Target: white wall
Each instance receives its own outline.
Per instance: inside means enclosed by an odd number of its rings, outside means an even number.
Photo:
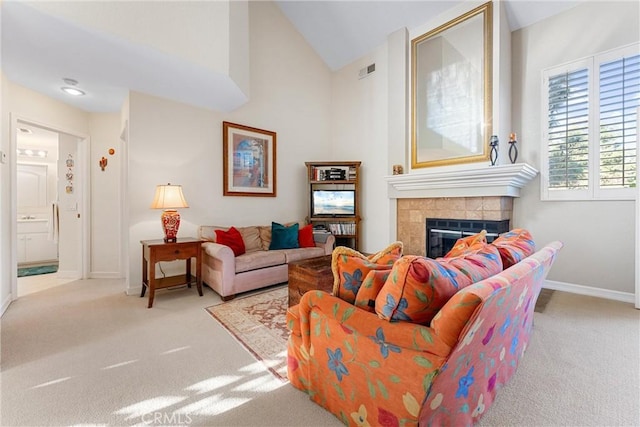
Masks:
[[[139,291],[141,279],[141,240],[162,238],[160,212],[149,208],[157,184],[182,184],[185,197],[190,207],[182,210],[179,237],[196,236],[198,226],[204,224],[235,226],[304,220],[306,213],[306,176],[305,161],[328,159],[331,152],[329,125],[331,99],[330,71],[272,2],[251,2],[249,8],[250,77],[251,99],[247,104],[230,114],[223,114],[139,93],[132,92],[129,99],[128,190],[127,194],[129,234],[129,292]],[[277,197],[222,197],[222,120],[277,132]]]
[[[90,202],[91,222],[90,263],[89,267],[91,278],[117,278],[122,277],[120,259],[121,236],[119,232],[122,226],[121,205],[121,181],[123,164],[122,160],[123,156],[122,143],[120,139],[120,113],[105,114],[89,114],[89,126],[91,138],[91,150],[89,164],[89,171],[91,178]],[[103,172],[98,163],[102,157],[107,158],[107,166]],[[108,152],[112,147],[115,151],[113,155]]]
[[[218,73],[227,74],[229,67],[230,2],[226,0],[181,2],[172,1],[138,2],[34,2],[29,5],[49,14],[60,17],[77,25],[96,30],[104,34],[110,34],[132,43],[143,45],[199,65]]]
[[[11,211],[11,170],[9,162],[10,138],[10,118],[8,113],[9,109],[8,105],[9,101],[8,88],[9,84],[4,73],[0,69],[0,150],[6,157],[6,163],[0,163],[0,281],[0,314],[4,313],[11,301],[11,289],[13,269],[10,259],[11,249],[12,218]]]
[[[332,77],[332,113],[331,122],[333,153],[332,160],[362,161],[360,178],[361,188],[360,199],[362,220],[361,225],[360,250],[364,252],[375,252],[385,247],[390,243],[391,237],[388,231],[390,218],[388,206],[390,202],[386,192],[387,185],[383,177],[391,174],[391,168],[388,164],[387,151],[389,142],[388,63],[388,51],[385,43],[371,53],[335,72]],[[363,79],[359,79],[359,70],[375,62],[375,71]]]
[[[512,42],[513,74],[513,128],[519,130],[520,158],[541,170],[542,129],[541,86],[543,69],[631,43],[639,40],[640,11],[638,2],[586,2],[561,14],[513,33]],[[540,200],[540,177],[523,190],[521,198],[514,202],[514,222],[530,230],[538,243],[543,244],[552,240],[561,240],[566,244],[549,276],[552,280],[629,293],[634,293],[634,201],[553,202]]]
[[[494,99],[494,113],[501,136],[501,161],[506,161],[508,132],[517,132],[520,150],[518,160],[540,168],[540,120],[541,72],[543,68],[638,40],[638,4],[634,2],[589,2],[557,16],[513,33],[511,39],[503,34],[494,44],[501,50],[499,58],[494,58],[494,84],[499,84],[498,97]],[[402,101],[393,98],[403,89],[402,74],[395,69],[386,85],[379,79],[396,66],[402,56],[398,33],[390,36],[386,45],[379,48],[333,74],[332,125],[333,157],[337,159],[363,160],[364,251],[373,252],[385,247],[394,235],[380,231],[395,226],[392,207],[386,197],[386,185],[382,177],[392,173],[388,162],[399,163],[403,154],[406,172],[410,130],[408,124],[404,138],[399,129],[397,114],[402,114]],[[539,178],[523,189],[521,198],[515,200],[513,224],[530,229],[539,245],[555,240],[562,240],[566,245],[549,276],[550,280],[625,293],[634,293],[634,202],[540,202]],[[481,3],[468,2],[409,31],[409,41]],[[376,72],[362,81],[357,81],[357,70],[376,61]],[[494,13],[494,25],[506,25],[504,9],[497,7]],[[406,152],[399,148],[397,139],[404,139]],[[503,58],[513,56],[510,70]],[[385,123],[392,124],[391,132],[384,132]],[[387,56],[395,58],[392,67],[387,62]],[[393,86],[393,97],[387,91]]]

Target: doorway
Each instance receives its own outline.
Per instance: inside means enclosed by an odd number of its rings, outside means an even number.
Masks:
[[[12,171],[12,264],[15,268],[12,277],[12,299],[53,286],[87,277],[88,246],[87,199],[88,178],[86,164],[88,149],[88,137],[51,126],[20,118],[12,119],[12,149],[15,154],[11,163]],[[41,267],[50,272],[39,276],[27,276],[18,278],[19,267],[32,268],[36,271]]]

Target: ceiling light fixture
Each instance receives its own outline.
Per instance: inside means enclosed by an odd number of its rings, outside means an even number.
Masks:
[[[34,150],[30,149],[23,149],[19,148],[16,150],[18,156],[35,157],[46,158],[48,154],[49,153],[45,150],[38,150],[36,153]]]
[[[85,92],[79,89],[72,87],[62,87],[61,90],[66,93],[73,96],[81,96],[85,94]]]
[[[75,87],[78,83],[78,81],[74,79],[68,78],[63,78],[64,83],[70,86],[65,86],[61,87],[61,90],[66,93],[73,96],[81,96],[85,95],[85,92]]]

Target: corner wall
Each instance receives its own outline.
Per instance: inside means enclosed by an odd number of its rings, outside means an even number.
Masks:
[[[635,210],[633,201],[541,201],[539,176],[521,191],[522,197],[514,201],[514,222],[531,231],[539,246],[556,239],[563,241],[565,245],[549,275],[549,280],[633,294],[635,290],[634,280],[635,250],[634,242]],[[513,129],[518,130],[521,158],[541,170],[542,132],[542,69],[554,66],[628,44],[639,40],[640,12],[638,2],[586,2],[554,17],[514,32],[512,36],[513,80]]]
[[[395,69],[400,53],[398,45],[399,34],[393,34],[385,44],[333,74],[332,127],[333,155],[335,159],[363,160],[363,251],[373,252],[382,249],[394,238],[395,232],[388,234],[387,230],[396,226],[391,203],[386,196],[387,188],[383,177],[392,174],[388,162],[401,163],[403,149],[398,147],[398,140],[402,140],[407,151],[410,144],[408,123],[403,139],[396,115],[402,113],[402,102],[397,99],[397,91],[403,87],[399,80],[406,77]],[[510,38],[499,38],[499,48],[511,50],[503,54],[512,57],[510,72],[504,62],[496,63],[499,80],[511,87],[500,87],[500,95],[493,101],[500,104],[499,132],[517,132],[520,149],[519,162],[526,162],[540,170],[541,112],[541,69],[638,40],[639,15],[637,2],[618,2],[586,2],[557,16],[512,33]],[[538,177],[528,184],[514,201],[513,224],[530,229],[539,246],[560,239],[565,245],[549,276],[552,281],[582,286],[586,290],[604,290],[607,297],[619,297],[625,301],[634,291],[634,201],[580,202],[541,202]],[[457,16],[451,11],[417,28],[409,29],[409,40]],[[376,72],[362,81],[357,81],[357,70],[372,63],[376,62]],[[387,71],[385,46],[389,48],[388,58],[394,58],[394,67]],[[493,19],[506,26],[503,7]],[[379,71],[391,74],[388,84],[381,84]],[[501,137],[503,158],[506,153],[506,138]],[[476,2],[462,4],[466,10],[472,8]],[[391,132],[384,132],[385,123],[391,124]],[[380,157],[387,155],[389,160],[379,162]],[[508,112],[503,107],[509,101],[511,105]],[[393,97],[388,91],[390,87],[394,89]]]
[[[242,226],[304,220],[307,213],[306,169],[304,161],[329,160],[331,150],[329,129],[331,100],[330,71],[273,2],[250,2],[249,8],[250,79],[251,100],[246,104],[228,115],[139,93],[131,92],[129,100],[128,185],[127,189],[128,221],[128,293],[139,292],[141,280],[141,240],[163,238],[159,212],[149,208],[157,184],[182,184],[189,208],[180,210],[181,223],[178,235],[197,237],[198,225]],[[253,197],[223,196],[222,179],[222,120],[276,132],[277,197]],[[164,270],[182,268],[178,265],[167,265]]]

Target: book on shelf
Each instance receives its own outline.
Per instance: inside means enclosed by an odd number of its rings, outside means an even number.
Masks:
[[[327,225],[332,234],[337,235],[351,235],[355,234],[355,230],[356,226],[355,223],[332,223]]]
[[[355,170],[351,172],[350,168],[334,167],[316,167],[312,169],[312,180],[317,181],[346,180],[347,177],[351,180],[355,179]]]

